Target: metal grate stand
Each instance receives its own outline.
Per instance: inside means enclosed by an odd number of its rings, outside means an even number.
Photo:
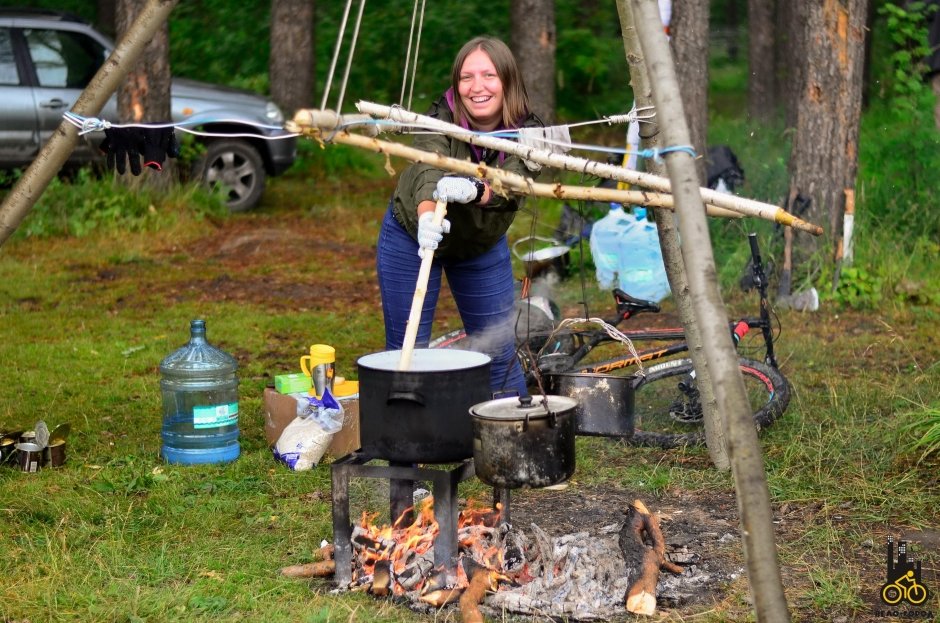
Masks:
[[[348,586],[352,579],[352,531],[349,502],[349,486],[351,478],[373,478],[390,480],[390,515],[393,522],[413,505],[413,495],[415,483],[421,481],[431,482],[434,499],[434,515],[440,529],[434,544],[434,564],[451,572],[455,571],[458,550],[457,535],[457,494],[458,484],[475,475],[473,460],[469,458],[453,469],[411,466],[391,463],[387,465],[369,465],[376,458],[364,455],[356,451],[331,464],[332,516],[334,537],[335,581],[339,588]],[[501,502],[503,506],[504,521],[508,521],[509,493],[504,490],[494,490],[494,503]],[[413,516],[406,516],[405,521],[413,521]]]

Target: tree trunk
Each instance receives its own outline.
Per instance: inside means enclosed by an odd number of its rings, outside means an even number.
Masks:
[[[776,82],[775,90],[785,109],[786,126],[794,127],[796,123],[797,106],[802,78],[803,63],[793,61],[804,57],[803,44],[802,4],[786,0],[776,1],[775,15],[776,32],[774,58],[775,68],[774,75]]]
[[[510,3],[511,38],[512,48],[518,62],[520,70],[524,78],[532,110],[547,124],[553,123],[555,116],[555,62],[556,36],[554,0],[515,0]]]
[[[703,187],[706,183],[704,156],[707,152],[708,108],[708,97],[709,19],[709,0],[674,0],[670,28],[671,35],[670,39],[686,117],[690,132],[691,143],[696,153],[703,157],[696,160],[699,183]]]
[[[671,152],[665,158],[675,199],[679,227],[682,233],[682,252],[696,319],[702,334],[708,364],[713,376],[719,407],[726,414],[728,443],[741,523],[741,536],[757,621],[787,622],[789,618],[774,542],[774,531],[769,495],[757,432],[738,363],[738,357],[727,328],[727,314],[719,294],[714,257],[691,156],[685,152]],[[637,29],[646,59],[665,145],[688,144],[690,138],[684,116],[677,77],[660,24],[656,0],[633,0]]]
[[[774,16],[775,0],[748,0],[748,31],[749,35],[748,58],[749,72],[748,76],[747,109],[751,122],[765,121],[773,117],[777,109],[776,84],[775,77]]]
[[[97,9],[95,22],[98,30],[110,37],[114,37],[116,32],[116,0],[97,0],[96,5]]]
[[[311,107],[314,74],[313,53],[313,28],[314,0],[273,0],[271,16],[271,47],[269,63],[269,72],[271,96],[289,119],[298,109]]]
[[[862,76],[868,0],[814,0],[805,4],[806,30],[803,37],[814,44],[806,46],[805,76],[798,108],[797,125],[790,162],[790,197],[809,199],[808,211],[802,218],[823,225],[825,232],[823,240],[797,232],[794,237],[793,266],[795,276],[800,272],[804,277],[816,268],[808,264],[811,257],[820,262],[824,260],[818,253],[820,244],[829,244],[832,254],[838,251],[847,191],[854,192],[857,172],[858,135],[861,110]]]
[[[140,60],[128,74],[118,91],[118,114],[121,123],[166,123],[171,121],[171,76],[169,60],[168,26],[165,20],[147,44]],[[145,167],[146,174],[131,181],[131,175],[125,179],[133,185],[142,184],[165,190],[175,182],[175,167],[173,159],[168,158],[164,163],[162,172],[156,173]],[[139,14],[147,4],[145,0],[118,0],[116,18],[118,36],[122,37],[131,27]]]
[[[710,371],[704,353],[701,334],[694,315],[685,268],[683,264],[675,214],[666,210],[654,210],[660,244],[670,287],[689,346],[689,354],[698,378],[698,385],[703,412],[706,443],[713,465],[720,471],[727,471],[730,467],[725,440],[723,416],[718,409]],[[653,105],[652,92],[647,68],[636,30],[634,14],[629,0],[617,0],[617,5],[626,57],[630,72],[635,101],[638,108]],[[641,149],[661,148],[660,129],[658,123],[645,123],[640,125]],[[652,159],[642,161],[647,172],[662,176],[666,176],[665,165]]]

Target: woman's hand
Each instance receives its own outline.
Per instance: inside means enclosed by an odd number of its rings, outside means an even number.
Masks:
[[[482,179],[469,176],[444,176],[439,181],[433,194],[434,200],[442,200],[447,202],[464,203],[477,203],[483,198],[486,191],[486,186]]]
[[[418,225],[417,239],[419,246],[418,254],[423,260],[425,250],[435,251],[443,238],[443,234],[450,232],[450,222],[445,218],[439,227],[433,223],[434,211],[428,211],[419,214]]]

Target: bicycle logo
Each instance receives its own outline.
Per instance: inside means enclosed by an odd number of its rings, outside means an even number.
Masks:
[[[908,560],[907,553],[907,542],[903,540],[899,541],[897,548],[894,547],[894,537],[888,537],[887,544],[887,580],[881,589],[881,600],[888,605],[899,604],[903,600],[915,606],[925,602],[929,594],[927,587],[921,582],[921,561]]]

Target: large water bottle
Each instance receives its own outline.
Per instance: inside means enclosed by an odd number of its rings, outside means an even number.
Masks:
[[[230,355],[207,343],[205,321],[196,319],[190,323],[191,337],[187,344],[165,358],[160,365],[163,406],[162,445],[161,454],[166,462],[180,464],[219,463],[235,460],[240,454],[238,419],[237,361]]]
[[[605,289],[615,287],[618,283],[618,276],[620,271],[621,239],[625,230],[634,219],[631,215],[626,214],[621,204],[611,203],[609,213],[593,224],[590,236],[590,249],[592,258],[596,268],[596,275],[599,285]]]
[[[618,275],[620,288],[632,296],[640,299],[658,302],[671,293],[660,246],[656,225],[646,219],[646,208],[634,207],[633,219],[621,229]]]

